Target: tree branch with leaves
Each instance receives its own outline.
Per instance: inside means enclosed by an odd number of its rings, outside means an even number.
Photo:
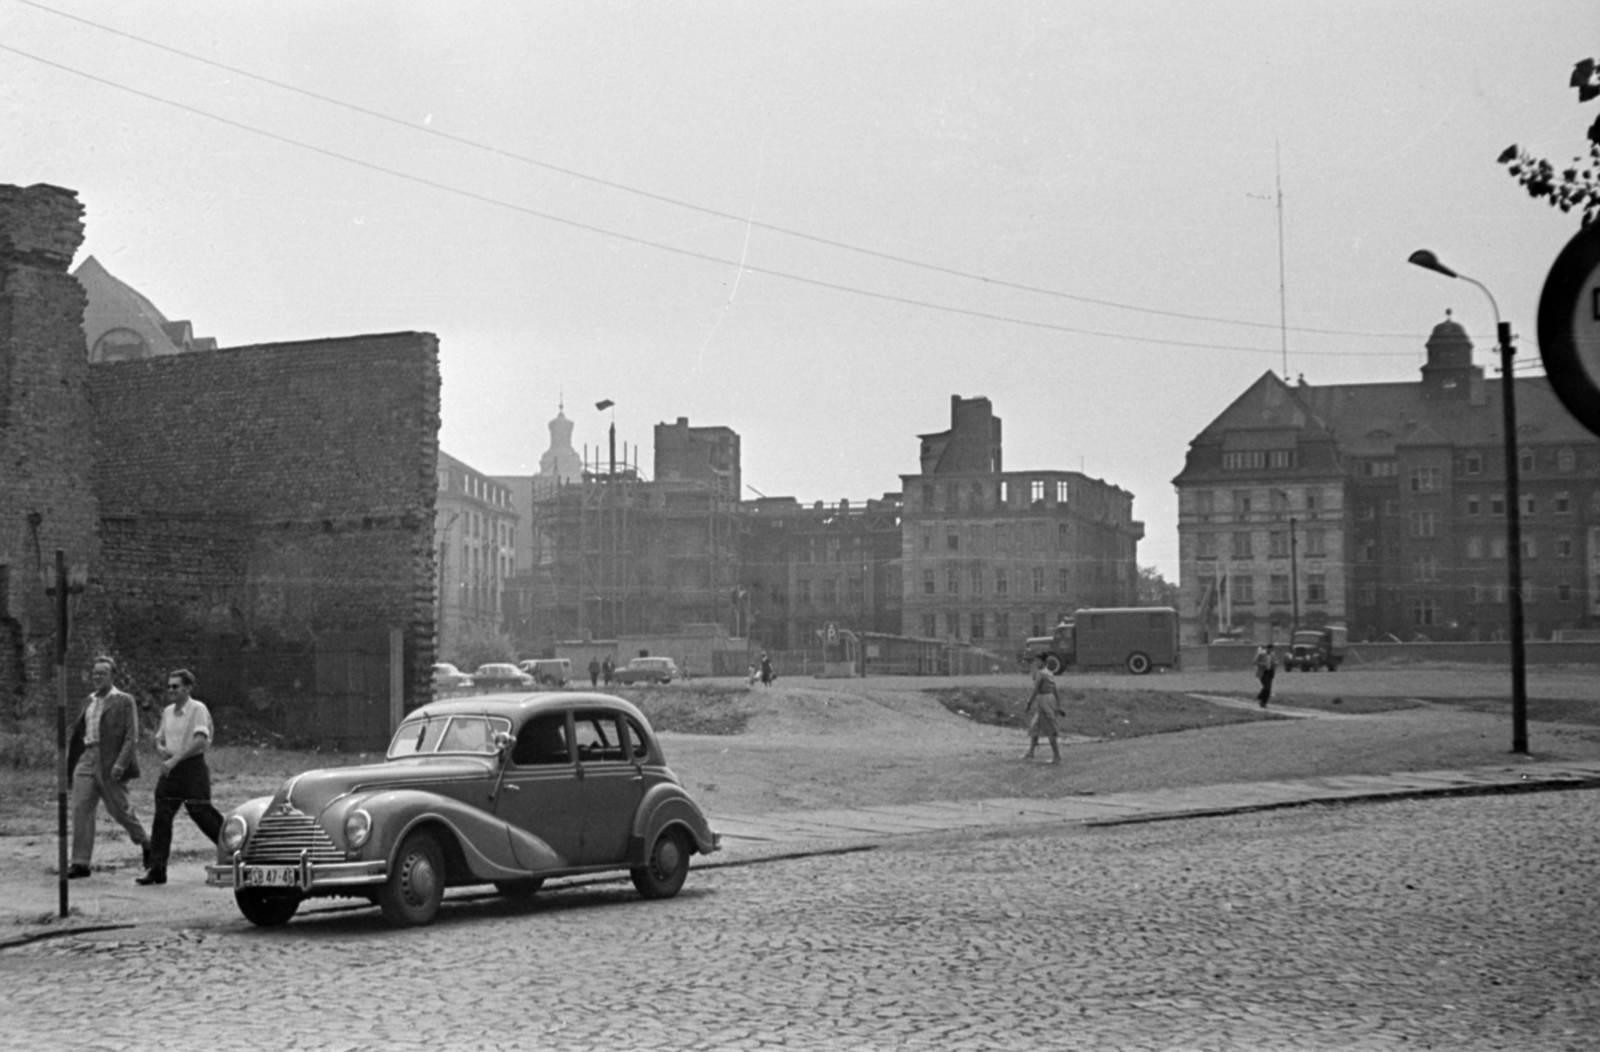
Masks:
[[[1580,211],[1583,227],[1600,219],[1600,116],[1587,130],[1588,155],[1575,157],[1570,165],[1558,171],[1548,160],[1535,157],[1514,143],[1498,157],[1498,162],[1507,166],[1508,172],[1535,199],[1544,199],[1564,213]],[[1580,105],[1600,97],[1600,60],[1589,58],[1579,61],[1574,68],[1569,84],[1578,92]]]

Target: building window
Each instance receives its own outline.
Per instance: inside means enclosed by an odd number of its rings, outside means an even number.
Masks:
[[[1498,560],[1506,558],[1506,538],[1497,536],[1490,538],[1489,545],[1489,558]]]
[[[1363,462],[1362,472],[1365,477],[1394,477],[1398,475],[1398,463],[1393,460],[1375,460]]]
[[[1537,538],[1532,536],[1522,538],[1522,555],[1524,559],[1531,559],[1536,558],[1538,553]]]
[[[1503,516],[1505,513],[1505,502],[1503,497],[1497,496],[1491,496],[1489,499],[1489,514],[1492,516]]]
[[[796,595],[797,605],[806,606],[810,606],[812,597],[811,592],[811,582],[808,580],[800,580],[796,582]]]
[[[947,534],[947,550],[951,551],[955,551],[959,550],[959,534],[952,532]]]
[[[1069,481],[1064,479],[1056,480],[1056,504],[1066,506],[1069,502]]]
[[[1036,637],[1045,635],[1048,631],[1044,624],[1044,614],[1039,612],[1034,612],[1031,616],[1032,620],[1031,622],[1030,635]]]
[[[1377,515],[1377,507],[1376,503],[1363,501],[1358,504],[1357,509],[1357,516],[1360,521],[1376,521]]]
[[[1563,603],[1571,602],[1573,597],[1573,590],[1571,584],[1559,584],[1556,586],[1557,600]]]
[[[1411,535],[1415,537],[1436,537],[1438,520],[1435,512],[1428,511],[1414,512],[1410,514]]]
[[[1290,505],[1289,496],[1287,491],[1275,489],[1270,492],[1269,497],[1271,510],[1275,512],[1285,512],[1289,510]]]
[[[1208,516],[1214,513],[1215,496],[1213,492],[1208,490],[1195,492],[1195,513],[1202,516]]]
[[[1070,532],[1068,523],[1057,523],[1057,549],[1064,551],[1070,549]]]
[[[1481,510],[1481,498],[1477,495],[1467,495],[1464,501],[1464,511],[1467,516],[1476,516],[1480,514]]]
[[[1536,602],[1537,592],[1535,582],[1531,581],[1523,581],[1522,593],[1524,602],[1530,605]]]
[[[1397,515],[1399,511],[1399,503],[1397,499],[1387,498],[1383,501],[1382,510],[1382,514],[1387,517],[1391,517]]]
[[[1463,473],[1467,475],[1478,475],[1482,473],[1483,461],[1481,454],[1475,453],[1468,453],[1463,458]]]
[[[1266,451],[1246,451],[1242,452],[1224,452],[1222,464],[1224,470],[1245,470],[1260,469],[1266,467]]]
[[[1269,603],[1286,604],[1290,602],[1290,583],[1288,575],[1271,575],[1269,583]]]
[[[1247,559],[1252,558],[1251,533],[1245,531],[1237,531],[1232,534],[1231,553],[1233,559]]]
[[[1378,589],[1375,583],[1368,582],[1360,585],[1358,591],[1358,604],[1364,606],[1377,606]]]
[[[923,484],[921,487],[921,504],[924,510],[932,510],[935,506],[935,487],[931,484]]]
[[[1419,598],[1412,601],[1413,624],[1420,627],[1433,626],[1438,622],[1438,601],[1430,598]]]
[[[1522,474],[1531,473],[1535,470],[1536,464],[1536,457],[1534,451],[1528,449],[1524,449],[1519,452],[1519,469]]]
[[[984,486],[982,482],[972,482],[969,488],[969,506],[975,510],[981,510],[984,506],[986,496]]]
[[[1233,491],[1233,505],[1235,514],[1241,517],[1249,515],[1252,511],[1252,494],[1248,491]]]
[[[1308,574],[1306,579],[1307,597],[1307,603],[1327,603],[1326,578],[1324,574]]]
[[[1065,595],[1070,593],[1070,569],[1066,568],[1058,568],[1058,594]]]
[[[983,595],[983,570],[978,567],[973,567],[970,572],[971,582],[971,593],[976,596]]]
[[[995,593],[998,595],[1008,595],[1008,571],[1002,568],[995,571]]]
[[[1563,491],[1556,494],[1553,500],[1553,509],[1555,514],[1560,515],[1570,515],[1572,510],[1570,493]]]
[[[1033,594],[1045,594],[1045,572],[1043,568],[1036,568],[1032,569],[1032,588]]]
[[[959,572],[954,569],[947,570],[947,594],[956,595],[960,593]]]
[[[922,615],[922,633],[925,638],[937,638],[937,615],[929,614]]]
[[[1574,450],[1569,447],[1563,447],[1557,451],[1557,467],[1560,472],[1569,473],[1575,470],[1576,460]]]
[[[1255,579],[1249,575],[1229,577],[1229,586],[1231,591],[1233,603],[1239,605],[1252,605],[1255,601],[1253,584]]]
[[[1570,537],[1563,536],[1556,539],[1555,544],[1555,551],[1557,556],[1563,558],[1570,558],[1573,553],[1573,543]]]
[[[969,639],[976,641],[985,638],[985,615],[978,613],[973,613],[970,617]]]
[[[1304,495],[1306,511],[1313,512],[1319,509],[1319,496],[1316,490],[1307,490]]]
[[[1376,558],[1378,543],[1375,539],[1368,538],[1362,541],[1357,550],[1357,561],[1365,563],[1374,562]]]
[[[1268,466],[1274,469],[1285,469],[1293,467],[1295,459],[1293,450],[1271,450],[1268,456]]]
[[[1030,499],[1033,504],[1038,505],[1042,505],[1045,498],[1045,480],[1041,479],[1032,479],[1030,482]]]
[[[1005,640],[1010,637],[1009,613],[1002,612],[995,615],[995,635],[997,639]]]
[[[1325,531],[1321,529],[1307,529],[1304,534],[1304,541],[1305,553],[1308,557],[1319,558],[1326,556],[1326,540]]]
[[[932,569],[927,569],[923,571],[923,588],[924,594],[936,594],[935,574]]]
[[[1523,515],[1533,515],[1537,513],[1537,502],[1536,495],[1532,494],[1523,494],[1521,498],[1522,508]]]
[[[1441,476],[1440,468],[1435,467],[1423,467],[1413,469],[1410,476],[1410,484],[1411,492],[1415,493],[1436,491],[1440,488]]]
[[[1217,535],[1213,533],[1202,533],[1196,536],[1196,559],[1215,559],[1217,555]]]
[[[1289,536],[1288,532],[1275,530],[1269,533],[1269,558],[1287,558],[1290,553]]]
[[[837,605],[837,580],[832,578],[820,580],[820,601],[823,606],[832,607]]]
[[[1477,536],[1470,536],[1466,538],[1465,551],[1466,558],[1472,560],[1481,559],[1483,556],[1483,551],[1482,538]]]
[[[1414,581],[1421,582],[1433,582],[1438,580],[1438,566],[1436,557],[1432,555],[1425,555],[1414,558],[1412,565],[1412,576]]]
[[[864,581],[859,577],[851,577],[848,582],[849,603],[854,607],[859,607],[864,603],[865,588]]]

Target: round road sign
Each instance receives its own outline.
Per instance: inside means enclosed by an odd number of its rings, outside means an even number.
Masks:
[[[1590,431],[1600,436],[1600,222],[1584,228],[1565,246],[1549,272],[1541,296],[1538,314],[1538,334],[1543,362],[1554,391],[1571,414]]]

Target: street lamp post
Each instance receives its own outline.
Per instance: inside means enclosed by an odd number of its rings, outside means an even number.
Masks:
[[[1459,278],[1477,287],[1488,298],[1494,316],[1501,360],[1508,558],[1509,614],[1511,636],[1513,753],[1528,753],[1526,699],[1526,658],[1521,578],[1520,488],[1513,369],[1514,352],[1510,323],[1501,320],[1496,301],[1485,285],[1446,266],[1430,250],[1417,250],[1408,258],[1410,263],[1450,278]]]
[[[1294,637],[1298,630],[1299,606],[1299,599],[1297,573],[1297,538],[1296,533],[1297,519],[1291,515],[1289,519],[1290,534],[1291,582],[1292,615],[1290,641],[1291,653],[1295,642]]]

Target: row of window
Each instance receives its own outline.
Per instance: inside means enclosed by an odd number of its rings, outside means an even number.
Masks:
[[[1201,592],[1203,603],[1215,602],[1219,606],[1225,603],[1240,606],[1253,605],[1257,600],[1256,578],[1251,575],[1229,575],[1221,578],[1205,577],[1200,578]],[[1293,601],[1291,576],[1287,574],[1275,574],[1268,577],[1267,602],[1274,604],[1287,604]],[[1327,579],[1325,574],[1316,573],[1301,575],[1305,593],[1304,598],[1308,604],[1319,604],[1328,602]]]
[[[1045,522],[1027,523],[972,524],[960,529],[952,525],[944,529],[942,550],[949,552],[965,550],[981,552],[1036,551],[1045,547],[1049,537],[1049,524]],[[1055,546],[1057,550],[1072,550],[1072,531],[1070,522],[1057,522],[1055,526]],[[930,552],[938,549],[938,530],[925,526],[920,532],[921,550]]]
[[[950,638],[977,641],[991,640],[1002,641],[1009,639],[1012,631],[1011,616],[1008,612],[926,613],[921,618],[921,635],[926,638]],[[1031,613],[1027,635],[1037,637],[1049,634],[1052,621],[1042,612]]]
[[[1518,468],[1520,474],[1532,474],[1543,468],[1553,467],[1559,473],[1571,473],[1577,470],[1579,461],[1578,451],[1571,447],[1562,447],[1553,451],[1528,448],[1521,449],[1518,454]],[[1419,467],[1410,471],[1409,484],[1412,492],[1423,492],[1440,489],[1443,480],[1442,467]],[[1399,473],[1398,462],[1392,459],[1373,459],[1360,462],[1359,475],[1369,478],[1396,477]],[[1456,469],[1463,476],[1476,476],[1483,474],[1486,461],[1485,454],[1479,451],[1468,451],[1460,454]]]
[[[463,472],[460,476],[461,482],[461,490],[466,496],[500,507],[510,508],[512,504],[510,491],[483,478]],[[451,489],[452,473],[448,468],[440,468],[437,472],[437,489],[445,493]]]
[[[824,578],[814,582],[810,580],[799,580],[795,582],[794,599],[797,605],[804,606],[812,605],[815,597],[816,605],[831,606],[838,604],[840,592],[838,579]],[[863,580],[857,576],[846,579],[846,590],[847,602],[853,606],[858,606],[864,602],[865,592]],[[812,584],[816,585],[814,593]]]
[[[1442,601],[1431,597],[1416,597],[1409,601],[1413,625],[1428,626],[1441,624]],[[1468,602],[1474,606],[1506,604],[1509,590],[1505,583],[1495,584],[1472,584],[1468,590]],[[1561,583],[1548,589],[1550,598],[1559,603],[1572,603],[1577,597],[1576,589],[1570,584]],[[1370,607],[1378,604],[1377,585],[1365,584],[1357,588],[1357,605]],[[1524,581],[1521,590],[1524,604],[1532,604],[1544,598],[1544,591],[1532,582]]]
[[[1273,449],[1245,451],[1223,452],[1222,465],[1224,470],[1288,469],[1297,466],[1296,449]]]
[[[1288,529],[1268,531],[1267,558],[1288,558],[1293,554],[1310,558],[1322,558],[1328,555],[1326,532],[1319,528],[1308,528],[1291,533]],[[1212,533],[1195,534],[1197,559],[1215,559],[1219,557],[1220,538],[1226,537],[1229,541],[1229,559],[1250,559],[1254,557],[1254,533],[1247,531],[1236,531],[1228,534]]]
[[[960,510],[963,506],[962,499],[964,491],[968,510],[981,510],[990,507],[989,498],[991,487],[999,506],[1009,506],[1025,492],[1017,485],[1017,480],[1003,479],[996,485],[977,480],[965,484],[954,482],[945,483],[942,488],[943,502],[939,503],[940,487],[933,483],[922,483],[921,488],[921,506],[925,511],[939,507],[945,510]],[[1038,478],[1027,480],[1027,502],[1036,505],[1046,503],[1047,494],[1054,492],[1054,504],[1065,506],[1070,502],[1070,480],[1064,479],[1049,480]]]
[[[965,584],[966,594],[976,595],[991,594],[1002,596],[1012,594],[1012,573],[1007,569],[1001,568],[990,571],[982,567],[973,567],[964,571],[960,568],[950,568],[945,571],[943,595],[961,595]],[[1034,567],[1029,572],[1017,574],[1017,583],[1031,594],[1039,595],[1046,594],[1049,575],[1046,568]],[[1070,594],[1073,573],[1070,568],[1060,567],[1055,570],[1054,577],[1057,594]],[[924,569],[922,577],[922,592],[927,595],[940,594],[938,573],[932,569]]]
[[[1282,514],[1297,511],[1315,513],[1327,506],[1326,495],[1316,489],[1309,488],[1292,493],[1286,489],[1268,489],[1263,497],[1261,491],[1245,490],[1218,491],[1200,490],[1195,492],[1195,512],[1206,516],[1230,511],[1237,516],[1246,516],[1258,511],[1270,511]],[[1225,494],[1229,497],[1229,504],[1224,508],[1219,498]],[[1293,498],[1299,496],[1298,506]]]

